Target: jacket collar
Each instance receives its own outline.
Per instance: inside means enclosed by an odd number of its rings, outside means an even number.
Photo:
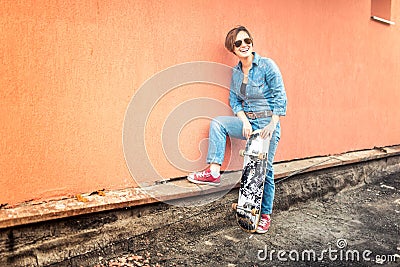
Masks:
[[[259,56],[256,52],[252,52],[253,56],[254,56],[253,59],[252,64],[255,65],[259,65],[259,62],[261,58],[260,55]],[[241,70],[242,64],[240,61],[239,62],[235,67],[235,69],[240,70]]]

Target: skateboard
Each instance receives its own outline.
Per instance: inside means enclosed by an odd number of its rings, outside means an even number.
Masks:
[[[238,199],[238,203],[232,204],[232,208],[236,211],[237,222],[242,229],[248,232],[255,232],[258,226],[261,214],[261,207],[264,188],[264,184],[267,168],[267,155],[269,147],[270,139],[262,139],[260,136],[261,130],[257,130],[252,133],[246,144],[245,150],[240,150],[239,154],[244,157],[243,169],[241,179]]]

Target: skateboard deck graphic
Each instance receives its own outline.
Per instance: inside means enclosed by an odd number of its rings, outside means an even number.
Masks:
[[[251,135],[246,144],[246,149],[240,151],[241,156],[244,156],[244,161],[242,174],[239,192],[238,203],[232,206],[236,211],[237,222],[242,229],[249,232],[255,232],[259,222],[261,214],[261,206],[264,189],[264,184],[267,168],[267,154],[268,152],[270,139],[262,139],[260,136],[261,130],[257,130]]]

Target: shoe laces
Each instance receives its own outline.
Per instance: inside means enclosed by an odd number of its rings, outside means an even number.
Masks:
[[[264,217],[266,218],[262,218],[259,224],[261,226],[265,226],[272,220],[268,217]]]
[[[203,177],[207,176],[208,172],[206,171],[202,171],[204,172],[200,172],[195,175],[198,177]]]

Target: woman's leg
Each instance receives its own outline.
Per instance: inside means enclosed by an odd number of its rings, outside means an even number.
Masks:
[[[221,176],[220,173],[220,166],[223,162],[225,153],[226,145],[226,138],[227,136],[244,139],[242,135],[242,131],[243,125],[242,121],[238,118],[233,116],[221,116],[213,119],[210,124],[209,139],[209,147],[207,157],[207,161],[210,165],[209,169],[201,172],[192,173],[186,178],[191,182],[200,184],[215,185],[219,185]]]
[[[207,163],[214,165],[214,164],[221,165],[224,159],[225,152],[226,146],[226,140],[227,136],[240,139],[245,139],[242,134],[243,123],[238,117],[232,116],[220,116],[213,119],[210,124],[209,137],[209,145],[207,157]]]
[[[263,195],[261,213],[264,214],[271,214],[272,212],[274,197],[275,192],[274,171],[273,164],[274,158],[276,151],[280,138],[280,124],[278,123],[274,132],[271,138],[268,154],[267,163],[267,172],[265,181],[264,186],[264,191]]]

